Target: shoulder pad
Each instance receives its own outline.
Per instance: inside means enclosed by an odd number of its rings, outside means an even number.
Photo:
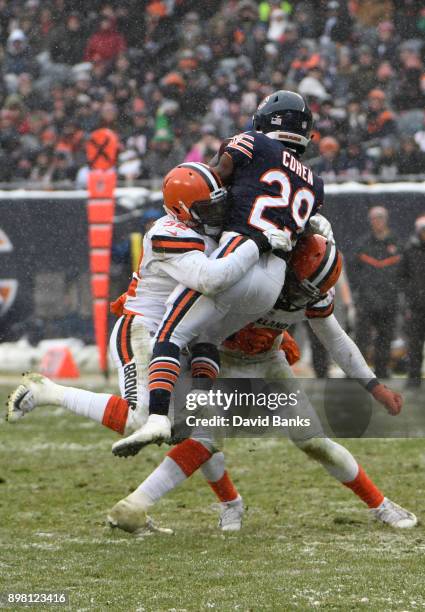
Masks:
[[[159,253],[177,254],[195,250],[205,251],[205,242],[203,237],[193,229],[178,221],[173,220],[172,218],[167,216],[158,220],[149,233],[152,244],[152,251]]]

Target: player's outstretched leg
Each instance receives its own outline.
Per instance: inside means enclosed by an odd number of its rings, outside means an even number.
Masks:
[[[12,392],[7,402],[7,410],[6,419],[10,422],[15,422],[39,406],[60,406],[78,415],[89,418],[123,435],[128,422],[129,412],[129,404],[125,399],[111,394],[97,393],[74,387],[68,387],[55,383],[43,375],[35,373],[28,373],[23,376],[21,384]]]
[[[375,519],[394,528],[411,528],[417,524],[417,519],[414,514],[386,498],[383,494],[368,476],[349,451],[341,445],[328,438],[313,438],[300,442],[296,442],[297,446],[310,457],[321,463],[328,473],[338,480],[345,486],[351,489],[370,509],[371,513]]]

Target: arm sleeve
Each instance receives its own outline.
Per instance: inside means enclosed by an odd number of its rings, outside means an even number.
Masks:
[[[157,262],[161,270],[179,282],[189,288],[202,293],[208,297],[227,289],[243,277],[246,272],[259,260],[259,250],[253,240],[247,240],[233,252],[219,259],[210,259],[202,252],[196,250],[172,257],[164,261]]]
[[[355,343],[341,327],[334,315],[324,318],[317,318],[309,320],[309,324],[315,334],[330,354],[332,358],[342,369],[348,377],[358,379],[361,384],[365,386],[372,380],[376,378],[374,373],[368,366],[359,349]]]

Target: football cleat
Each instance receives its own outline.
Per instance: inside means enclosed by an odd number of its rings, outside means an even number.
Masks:
[[[107,522],[111,528],[118,528],[139,537],[155,533],[174,534],[171,529],[159,527],[154,522],[152,518],[148,516],[146,511],[150,504],[143,504],[141,501],[137,502],[132,499],[132,495],[119,501],[110,511],[107,516]]]
[[[126,457],[136,455],[141,449],[150,444],[154,443],[161,444],[162,442],[169,441],[171,437],[171,423],[168,417],[164,415],[152,414],[148,417],[147,423],[127,437],[120,440],[112,445],[112,452],[115,456]]]
[[[242,524],[242,520],[244,512],[244,507],[242,498],[239,495],[235,500],[218,504],[220,511],[219,526],[222,531],[240,531]]]
[[[36,407],[42,405],[60,405],[63,393],[61,387],[42,375],[30,372],[23,375],[22,383],[15,389],[9,397],[7,403],[7,407],[6,420],[10,422],[17,421]]]
[[[417,519],[415,515],[385,497],[384,500],[378,508],[371,509],[371,513],[377,520],[394,528],[413,528],[417,523]]]

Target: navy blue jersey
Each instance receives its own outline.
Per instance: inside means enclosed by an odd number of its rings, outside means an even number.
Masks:
[[[297,159],[296,155],[281,142],[262,133],[253,130],[234,136],[223,150],[231,156],[234,164],[234,172],[228,198],[229,210],[225,229],[253,237],[260,241],[265,239],[261,232],[275,227],[287,231],[293,242],[302,233],[311,215],[315,214],[322,205],[324,195],[323,180]]]

